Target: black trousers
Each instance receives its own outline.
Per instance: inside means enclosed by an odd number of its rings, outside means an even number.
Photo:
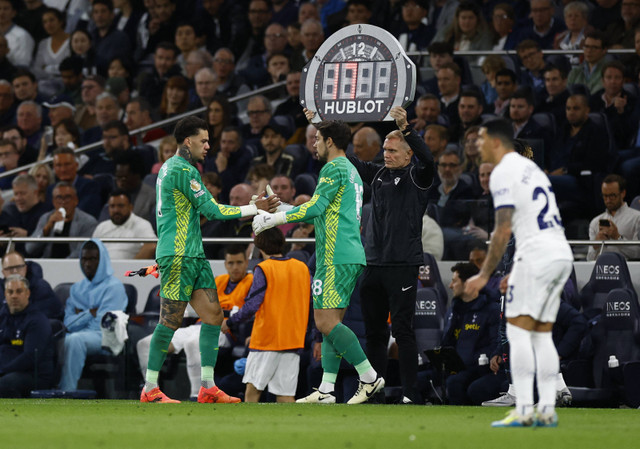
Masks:
[[[421,401],[417,395],[416,382],[418,367],[418,356],[413,321],[415,310],[418,266],[366,266],[361,281],[361,305],[365,326],[367,356],[374,369],[383,376],[386,372],[387,366],[387,349],[389,337],[389,329],[387,319],[391,314],[391,333],[396,340],[399,351],[399,364],[401,381],[404,395],[415,402]]]

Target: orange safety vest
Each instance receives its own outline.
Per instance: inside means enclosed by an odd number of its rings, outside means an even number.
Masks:
[[[264,271],[267,285],[263,302],[256,313],[249,347],[256,350],[277,351],[293,350],[303,348],[308,321],[310,302],[310,275],[307,266],[299,260],[293,259],[282,260],[268,259],[257,265]]]
[[[229,282],[229,275],[227,274],[216,276],[215,280],[218,294],[219,303],[222,309],[229,311],[236,305],[240,308],[244,305],[245,299],[251,286],[253,279],[253,274],[247,274],[228,295],[224,292]]]

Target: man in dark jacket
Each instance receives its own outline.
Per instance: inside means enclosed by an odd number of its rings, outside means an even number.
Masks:
[[[462,371],[448,377],[446,382],[450,405],[479,404],[493,397],[498,393],[502,383],[505,379],[504,372],[490,373],[488,366],[488,357],[498,345],[500,318],[500,305],[491,298],[486,290],[481,290],[477,296],[471,297],[464,292],[466,280],[478,273],[479,269],[473,264],[466,262],[454,265],[451,269],[453,274],[450,286],[454,296],[445,323],[442,340],[442,346],[450,346],[455,348],[457,353],[464,363],[466,368]],[[479,365],[481,355],[485,356],[485,366]]]
[[[392,322],[391,331],[399,347],[400,372],[404,398],[403,402],[409,403],[421,401],[415,387],[418,365],[417,349],[413,324],[416,296],[416,282],[419,266],[423,264],[422,237],[422,218],[426,210],[428,189],[432,183],[435,169],[431,152],[419,135],[408,124],[406,110],[395,106],[390,114],[395,120],[399,129],[388,134],[383,144],[384,156],[384,166],[362,161],[351,155],[348,159],[357,169],[364,183],[372,186],[372,209],[371,218],[367,224],[365,250],[367,265],[361,279],[362,310],[366,328],[367,356],[378,373],[386,373],[389,332],[387,321],[390,312]],[[414,154],[419,162],[412,161]]]
[[[51,326],[46,316],[30,305],[29,281],[22,276],[16,274],[9,276],[5,281],[4,292],[8,302],[0,308],[0,397],[28,397],[30,391],[35,388],[49,388],[53,375],[53,352],[51,342]]]
[[[29,282],[31,308],[38,310],[51,319],[63,319],[63,307],[60,301],[47,281],[43,279],[42,268],[38,263],[30,261],[25,261],[24,257],[20,252],[12,251],[5,254],[2,258],[2,271],[4,278],[0,280],[0,304],[6,300],[4,292],[5,282],[11,275],[19,275],[26,278]]]

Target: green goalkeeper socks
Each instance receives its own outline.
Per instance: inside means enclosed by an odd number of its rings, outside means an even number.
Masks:
[[[356,336],[353,331],[343,324],[339,322],[325,338],[329,340],[337,353],[355,367],[360,375],[372,369],[370,364]]]
[[[321,358],[321,362],[323,370],[322,383],[326,386],[320,390],[325,393],[333,391],[333,388],[329,388],[327,384],[335,384],[339,370],[342,357],[338,354],[333,346],[329,341],[327,337],[324,337],[321,346],[321,350],[322,354]]]
[[[169,346],[175,331],[159,323],[154,330],[150,344],[149,357],[145,379],[146,381],[146,385],[145,389],[148,391],[157,385],[158,379],[158,375],[166,358]]]
[[[219,351],[219,338],[221,327],[202,323],[201,326],[199,344],[201,360],[201,379],[202,383],[205,388],[211,388],[214,384],[214,367],[215,367]]]

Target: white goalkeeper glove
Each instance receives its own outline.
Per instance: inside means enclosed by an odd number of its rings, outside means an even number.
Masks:
[[[252,227],[256,236],[267,229],[287,223],[286,216],[286,212],[277,212],[273,214],[259,210],[257,215],[253,218]]]

